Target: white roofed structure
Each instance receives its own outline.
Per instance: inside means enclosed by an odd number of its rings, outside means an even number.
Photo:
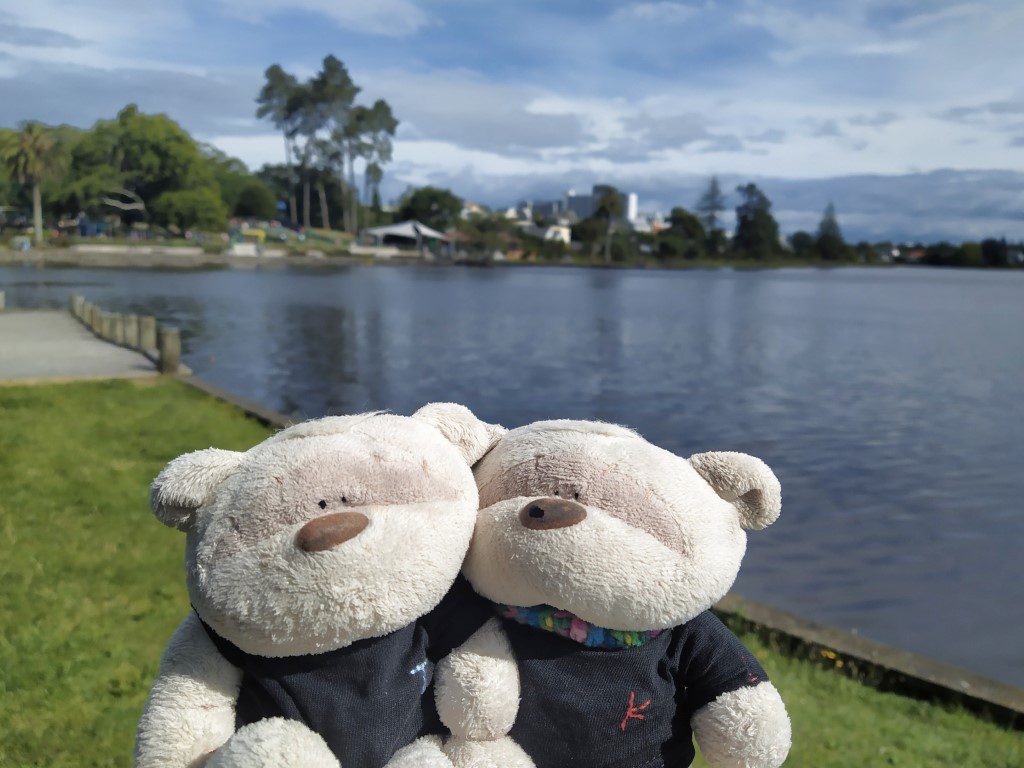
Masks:
[[[449,243],[449,238],[443,233],[431,228],[416,220],[409,220],[403,222],[365,229],[364,234],[370,236],[379,244],[383,244],[387,238],[412,241],[418,244],[425,240],[437,240],[445,243]]]

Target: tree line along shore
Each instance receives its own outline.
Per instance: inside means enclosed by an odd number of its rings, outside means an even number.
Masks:
[[[341,60],[329,54],[316,74],[302,81],[276,64],[268,67],[254,102],[254,114],[280,131],[286,161],[251,171],[243,162],[193,138],[168,115],[142,113],[134,104],[86,129],[28,121],[14,129],[0,129],[0,248],[58,247],[102,237],[106,242],[136,243],[141,240],[197,245],[210,254],[223,252],[240,229],[259,229],[265,238],[290,253],[346,254],[366,228],[413,219],[446,234],[447,242],[418,244],[419,248],[476,261],[503,259],[511,261],[662,266],[821,264],[904,262],[948,266],[993,267],[1024,266],[1024,245],[997,238],[958,243],[846,242],[834,206],[827,204],[816,232],[799,231],[783,236],[766,193],[752,182],[735,189],[735,225],[724,226],[728,197],[714,177],[692,207],[675,206],[665,218],[639,229],[624,219],[624,194],[606,185],[587,217],[512,213],[470,203],[451,190],[429,186],[410,187],[389,206],[382,203],[380,190],[385,168],[391,159],[398,121],[386,99],[366,100]]]

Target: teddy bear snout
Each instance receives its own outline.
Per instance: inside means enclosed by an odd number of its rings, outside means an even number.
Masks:
[[[519,513],[520,522],[525,527],[532,530],[548,530],[569,527],[580,523],[588,516],[584,506],[572,500],[555,497],[537,499],[526,504]]]
[[[298,532],[296,536],[296,545],[305,552],[317,552],[327,550],[352,539],[364,530],[370,522],[367,516],[358,512],[340,512],[324,515],[316,518],[305,524]]]

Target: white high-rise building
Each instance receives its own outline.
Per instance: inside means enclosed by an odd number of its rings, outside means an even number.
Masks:
[[[626,218],[629,223],[635,223],[638,217],[638,197],[637,193],[628,193],[626,203]]]

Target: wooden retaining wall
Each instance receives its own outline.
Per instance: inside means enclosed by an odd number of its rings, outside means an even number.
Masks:
[[[190,373],[181,363],[181,342],[180,331],[176,327],[158,323],[155,317],[105,311],[79,294],[72,293],[69,300],[69,309],[72,315],[101,339],[142,353],[151,359],[161,373],[169,374]]]

